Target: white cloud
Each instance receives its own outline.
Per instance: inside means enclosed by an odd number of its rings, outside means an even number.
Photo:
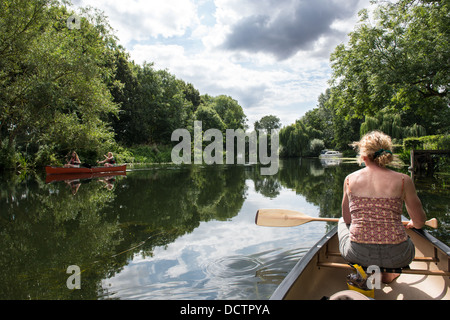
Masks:
[[[125,47],[134,41],[144,41],[159,37],[167,38],[177,36],[183,36],[189,28],[195,27],[199,23],[196,6],[191,0],[170,0],[158,1],[136,0],[121,1],[113,0],[80,0],[75,3],[80,6],[90,6],[98,8],[105,12],[109,19],[110,24],[116,31],[120,41]]]
[[[312,62],[302,63],[301,55],[289,61],[273,65],[269,63],[272,59],[265,56],[258,58],[242,55],[240,60],[236,55],[230,55],[223,52],[213,51],[207,51],[195,54],[189,54],[182,46],[157,44],[158,45],[135,45],[130,53],[137,63],[154,62],[156,69],[167,69],[178,77],[191,83],[203,93],[207,93],[213,96],[223,94],[228,95],[238,100],[245,110],[251,127],[255,121],[268,114],[276,114],[284,124],[290,124],[314,106],[318,96],[323,90],[329,77],[329,69],[327,64],[319,60]]]
[[[218,95],[223,94],[231,96],[240,103],[249,119],[249,126],[266,114],[276,114],[284,125],[289,125],[316,106],[318,96],[326,90],[330,76],[329,55],[336,45],[345,40],[345,34],[351,31],[357,20],[356,12],[368,5],[369,0],[352,0],[353,8],[336,0],[305,1],[295,0],[180,0],[156,1],[132,0],[124,2],[120,0],[78,0],[76,4],[91,5],[105,11],[113,28],[117,30],[117,35],[137,63],[154,62],[157,69],[166,69],[177,77],[191,83],[203,94]],[[299,19],[307,16],[303,11],[318,15],[323,14],[326,20],[317,22],[311,29],[315,37],[303,30],[301,43],[300,33],[293,32],[298,25],[305,29],[309,25]],[[255,17],[267,17],[268,22],[253,34],[236,33],[239,25],[244,32],[246,26],[256,27],[246,22],[259,20]],[[244,42],[230,42],[244,39],[242,35],[251,41],[253,36],[261,41],[252,46]],[[290,46],[289,37],[297,41],[295,45]],[[274,38],[272,42],[267,38],[271,34]],[[277,46],[286,46],[285,52]],[[260,30],[265,30],[271,33],[266,35]]]

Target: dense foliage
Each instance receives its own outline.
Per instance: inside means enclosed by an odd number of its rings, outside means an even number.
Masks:
[[[83,9],[78,14],[78,28],[70,28],[68,23],[73,21],[74,13],[66,8],[65,1],[51,0],[5,0],[0,3],[0,169],[63,163],[70,152],[76,150],[84,162],[93,163],[108,151],[114,151],[121,161],[170,161],[171,134],[177,127],[192,130],[194,119],[203,121],[203,129],[247,129],[246,116],[238,102],[231,97],[223,95],[215,97],[200,93],[193,85],[177,78],[166,70],[156,70],[152,63],[137,64],[131,60],[127,52],[119,45],[106,17],[94,8]],[[401,0],[394,3],[381,1],[373,13],[364,10],[360,12],[361,19],[349,37],[348,43],[339,45],[330,57],[333,71],[329,89],[318,97],[318,105],[293,124],[280,130],[281,156],[316,156],[320,147],[347,150],[348,144],[370,130],[379,129],[391,135],[399,145],[404,138],[448,134],[450,126],[450,114],[448,89],[450,52],[449,48],[450,20],[448,0]],[[279,129],[281,124],[276,116],[268,115],[253,124],[256,130]]]
[[[380,1],[373,15],[366,10],[360,12],[361,21],[349,36],[349,42],[338,46],[331,56],[333,73],[329,89],[319,97],[319,105],[292,125],[283,129],[280,142],[289,156],[301,156],[306,150],[307,142],[317,138],[322,139],[328,148],[347,149],[350,142],[358,140],[361,135],[372,130],[382,130],[398,140],[410,137],[418,137],[426,135],[444,135],[449,133],[450,124],[449,91],[450,76],[449,71],[450,52],[449,48],[450,22],[449,5],[448,1],[434,0],[401,0],[394,3]]]
[[[95,163],[106,151],[114,151],[124,158],[133,159],[130,149],[142,145],[151,146],[152,150],[167,148],[171,143],[171,134],[176,128],[190,128],[196,119],[221,129],[233,129],[244,128],[246,116],[237,101],[227,96],[212,97],[200,94],[192,85],[177,78],[165,70],[155,70],[152,63],[135,64],[123,48],[119,46],[106,17],[100,12],[92,8],[84,9],[77,15],[66,7],[64,2],[53,0],[8,0],[0,2],[0,168],[11,168],[61,164],[72,150],[76,150],[84,163]]]

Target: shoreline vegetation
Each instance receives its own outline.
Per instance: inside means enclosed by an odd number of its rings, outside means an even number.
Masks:
[[[0,7],[0,170],[31,171],[50,165],[64,165],[71,151],[76,151],[84,163],[93,165],[108,152],[113,152],[117,163],[141,164],[171,163],[171,150],[178,142],[171,142],[171,134],[182,127],[192,133],[195,120],[203,122],[203,130],[216,129],[224,132],[228,129],[252,131],[243,108],[238,101],[227,95],[211,96],[165,70],[156,70],[153,63],[136,64],[119,42],[104,13],[91,7],[74,12],[67,1],[49,0],[4,0]],[[402,0],[395,3],[378,2],[375,12],[361,11],[359,22],[350,34],[348,43],[339,45],[330,56],[332,74],[328,89],[318,97],[317,105],[293,123],[283,127],[276,116],[268,115],[253,124],[254,130],[279,130],[280,158],[317,157],[322,149],[340,150],[346,157],[353,156],[349,144],[371,130],[380,130],[391,136],[396,146],[394,151],[405,164],[409,165],[409,149],[437,149],[450,150],[450,112],[448,63],[450,59],[448,19],[450,4],[446,1]],[[443,157],[436,172],[445,172],[449,167],[449,157]]]

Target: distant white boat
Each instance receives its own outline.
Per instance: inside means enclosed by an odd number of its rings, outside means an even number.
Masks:
[[[319,157],[320,159],[335,158],[340,158],[344,155],[341,152],[337,151],[330,151],[332,150],[322,153]]]

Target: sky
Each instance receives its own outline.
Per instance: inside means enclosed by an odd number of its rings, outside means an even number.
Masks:
[[[331,74],[329,57],[337,45],[347,42],[348,36],[358,22],[358,12],[370,5],[369,0],[126,0],[72,0],[73,6],[91,6],[99,9],[105,13],[119,40],[136,63],[153,62],[156,69],[165,69],[178,78],[192,84],[200,93],[213,96],[226,95],[238,101],[247,116],[249,129],[253,129],[253,123],[266,115],[275,115],[279,117],[283,126],[289,125],[317,106],[318,96],[327,89]]]

